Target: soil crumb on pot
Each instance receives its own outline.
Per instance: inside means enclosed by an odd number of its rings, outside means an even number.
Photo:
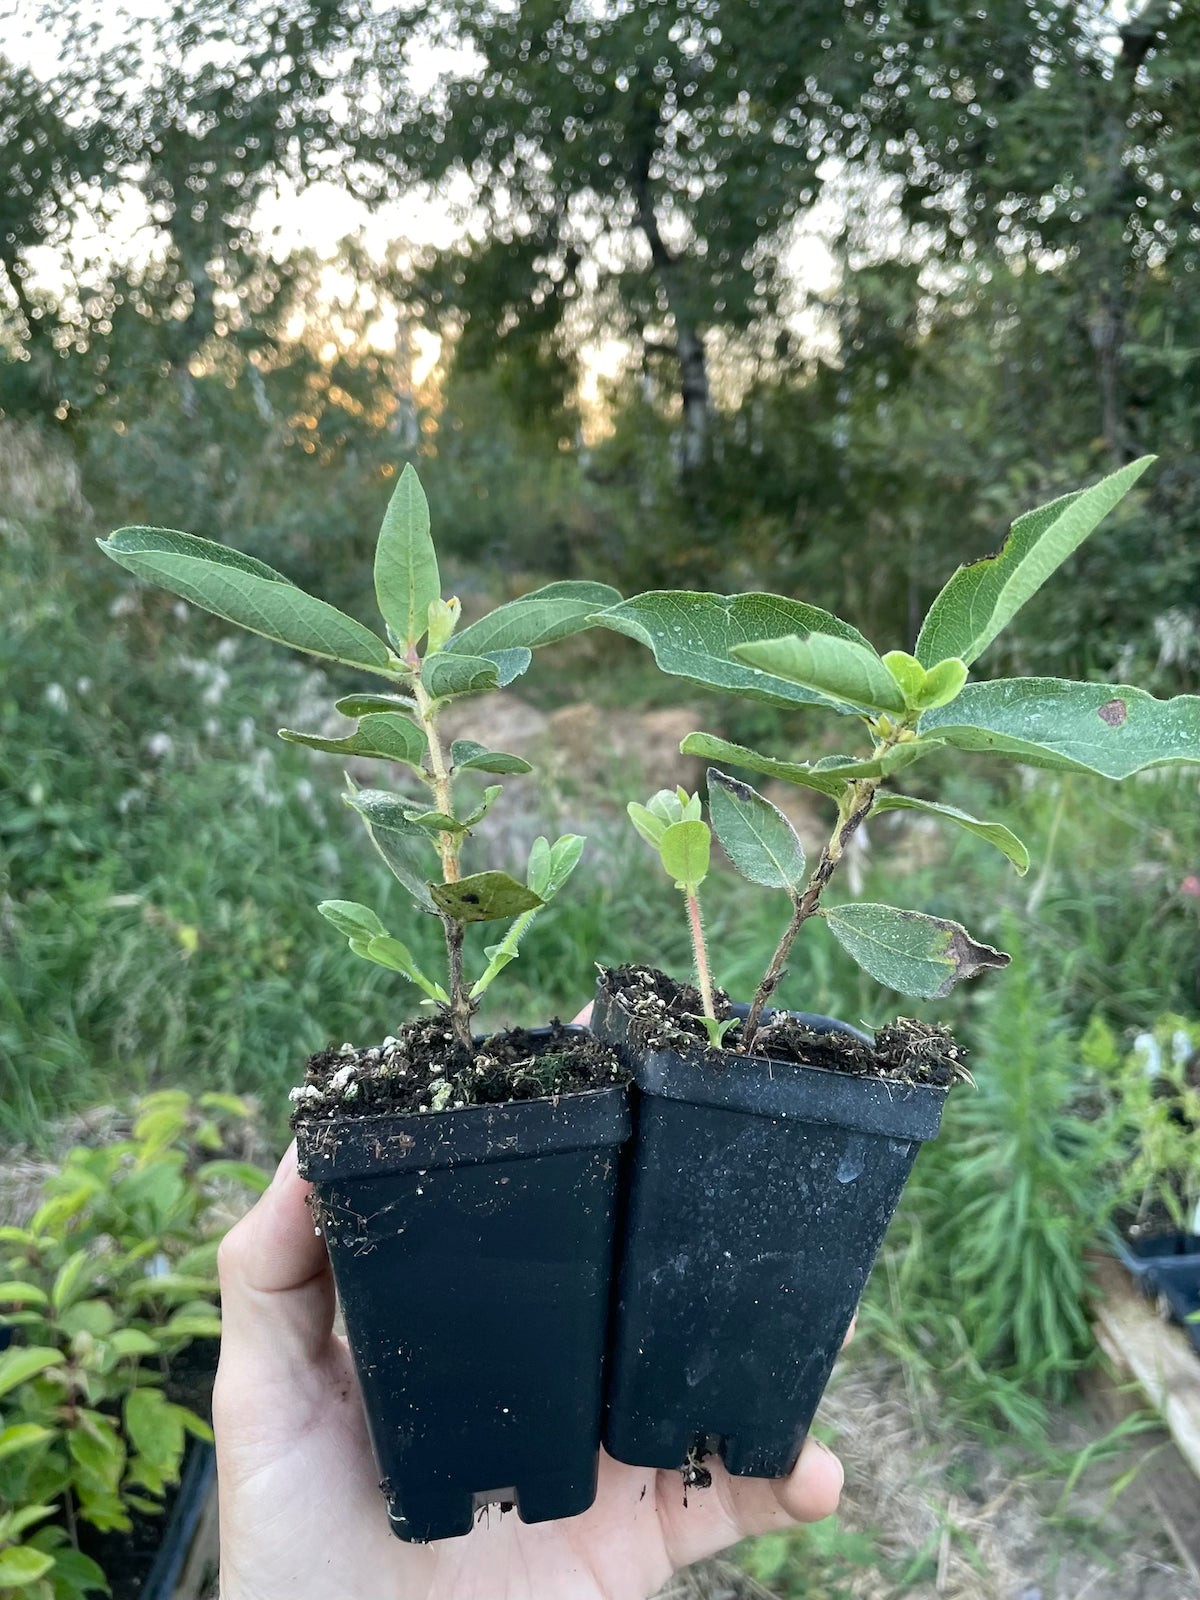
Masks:
[[[969,1076],[963,1064],[965,1053],[946,1028],[902,1017],[878,1030],[873,1045],[849,1033],[815,1031],[785,1013],[777,1013],[757,1034],[753,1055],[860,1076],[871,1076],[943,1088]],[[700,991],[690,984],[680,983],[654,968],[631,965],[601,970],[605,986],[631,1016],[638,1020],[645,1044],[680,1050],[702,1049],[718,1070],[725,1054],[743,1052],[740,1021],[725,1034],[723,1051],[710,1050],[702,1018]],[[714,990],[714,1011],[720,1021],[732,1016],[732,1005],[726,992]]]
[[[377,1047],[359,1048],[347,1044],[318,1053],[309,1060],[303,1084],[291,1091],[294,1124],[387,1113],[423,1113],[543,1098],[608,1088],[629,1081],[614,1052],[591,1036],[555,1020],[535,1037],[523,1029],[513,1029],[488,1037],[469,1054],[455,1040],[448,1022],[439,1017],[411,1021]]]

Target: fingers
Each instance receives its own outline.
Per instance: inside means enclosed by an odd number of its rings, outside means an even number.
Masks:
[[[840,1462],[829,1449],[811,1437],[805,1442],[795,1469],[786,1479],[770,1480],[732,1477],[718,1461],[705,1461],[714,1476],[710,1489],[688,1491],[686,1508],[678,1474],[661,1474],[658,1492],[664,1538],[671,1561],[678,1568],[713,1555],[748,1536],[784,1529],[798,1523],[814,1522],[832,1514],[837,1509],[844,1477]]]
[[[336,1298],[323,1239],[318,1235],[307,1201],[309,1187],[298,1175],[294,1142],[281,1162],[269,1189],[223,1240],[218,1258],[222,1302],[223,1352],[235,1351],[239,1359],[261,1358],[273,1369],[315,1360],[329,1345]]]
[[[591,1020],[593,1005],[590,1001],[576,1016],[572,1021],[576,1025],[589,1026]]]

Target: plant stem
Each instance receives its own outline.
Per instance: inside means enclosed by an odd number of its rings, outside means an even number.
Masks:
[[[698,897],[693,891],[687,890],[685,896],[694,949],[697,977],[702,999],[703,1012],[706,1018],[715,1020],[715,1013],[711,977],[707,957],[701,912]]]
[[[839,811],[838,821],[802,894],[794,900],[792,917],[779,942],[767,971],[756,991],[743,1030],[744,1051],[751,1053],[761,1022],[762,1012],[783,975],[792,944],[802,924],[818,911],[821,895],[837,867],[852,836],[871,811],[879,780],[869,779],[851,783],[847,798]]]
[[[443,912],[441,916],[447,953],[449,1005],[448,1015],[456,1041],[469,1054],[472,1050],[471,1017],[475,1008],[464,981],[463,970],[464,927],[460,921]],[[453,802],[451,782],[436,725],[436,710],[420,679],[419,670],[414,670],[412,685],[418,713],[425,731],[436,807],[443,815],[453,816]],[[437,836],[444,883],[458,882],[460,876],[461,834],[442,832]],[[419,668],[414,655],[413,666]]]

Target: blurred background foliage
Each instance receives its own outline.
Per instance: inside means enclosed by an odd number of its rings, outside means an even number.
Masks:
[[[140,520],[181,527],[252,551],[341,606],[371,616],[370,552],[395,472],[413,459],[432,502],[435,536],[469,614],[551,577],[589,576],[621,585],[782,590],[835,610],[885,648],[910,645],[926,605],[957,563],[995,550],[1013,516],[1150,449],[1161,457],[1138,491],[1024,612],[981,668],[1132,681],[1166,695],[1200,688],[1200,9],[1183,1],[996,0],[968,13],[935,0],[640,0],[636,2],[209,0],[141,8],[127,26],[79,0],[54,8],[52,58],[36,52],[37,10],[20,0],[0,45],[0,583],[0,1134],[37,1143],[64,1110],[165,1084],[257,1091],[276,1109],[309,1050],[393,1029],[408,998],[321,927],[312,906],[327,894],[388,906],[390,888],[338,803],[336,763],[269,737],[330,698],[323,674],[130,584],[94,551],[95,534]],[[1150,775],[1119,790],[1076,777],[996,772],[983,760],[933,772],[939,797],[1008,822],[1036,848],[1031,877],[905,817],[877,823],[851,889],[954,916],[1019,953],[1020,971],[966,987],[936,1009],[969,1044],[979,1094],[956,1093],[942,1141],[925,1153],[871,1292],[867,1330],[945,1410],[1031,1440],[1046,1432],[1043,1407],[1088,1356],[1082,1257],[1120,1190],[1121,1139],[1080,1041],[1102,1027],[1118,1052],[1159,1015],[1199,1009],[1200,829],[1195,768]],[[507,986],[505,1015],[527,1023],[574,1011],[590,985],[590,962],[636,954],[681,971],[689,958],[674,900],[618,822],[623,800],[675,772],[671,747],[646,732],[589,795],[559,773],[530,809],[594,837],[571,893],[531,934]],[[806,716],[719,703],[653,675],[635,646],[609,635],[569,645],[520,692],[543,718],[583,700],[616,717],[687,702],[697,726],[793,752],[823,737]],[[876,1023],[896,1009],[816,930],[781,991],[792,1003]],[[718,882],[709,905],[722,982],[745,994],[778,934],[779,908]],[[284,247],[266,224],[273,205],[309,195],[307,240]],[[321,225],[331,194],[363,203],[363,228],[339,241]]]

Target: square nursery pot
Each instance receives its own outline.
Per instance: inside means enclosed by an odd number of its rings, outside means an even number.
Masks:
[[[1200,1255],[1163,1256],[1156,1262],[1152,1276],[1159,1295],[1160,1305],[1164,1303],[1173,1318],[1180,1323],[1195,1349],[1200,1353]]]
[[[299,1170],[313,1183],[393,1530],[402,1539],[420,1543],[469,1533],[478,1507],[494,1502],[516,1507],[525,1523],[562,1518],[586,1511],[594,1499],[602,1416],[602,1382],[610,1291],[619,1150],[631,1131],[626,1089],[622,1087],[422,1114],[375,1115],[298,1123]]]
[[[1189,1266],[1200,1279],[1200,1235],[1165,1230],[1138,1237],[1129,1237],[1121,1229],[1114,1227],[1110,1234],[1112,1249],[1146,1295],[1153,1296],[1159,1290],[1159,1268],[1166,1268],[1172,1271],[1185,1270]]]
[[[947,1090],[726,1053],[720,1070],[706,1064],[704,1050],[645,1049],[637,1025],[600,979],[592,1031],[620,1052],[635,1081],[635,1135],[628,1157],[628,1194],[610,1361],[605,1447],[617,1460],[645,1467],[673,1468],[715,1453],[734,1475],[783,1477],[793,1468],[921,1142],[938,1132]],[[847,1025],[804,1015],[806,1024],[858,1033]]]

